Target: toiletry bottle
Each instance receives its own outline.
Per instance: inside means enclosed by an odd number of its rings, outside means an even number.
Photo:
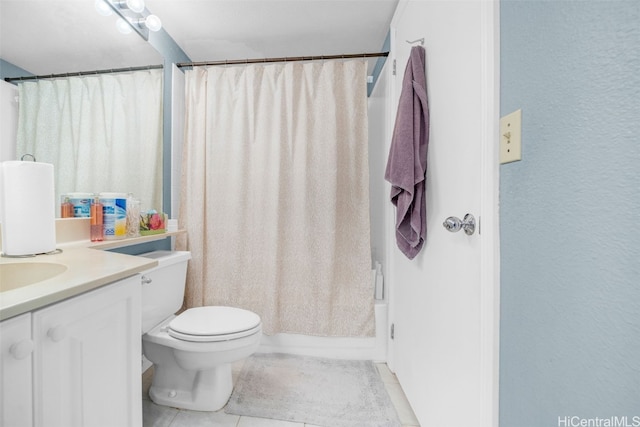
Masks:
[[[74,217],[74,209],[72,204],[69,199],[69,197],[65,196],[62,203],[61,204],[61,218],[69,218]]]
[[[90,222],[91,226],[90,231],[90,237],[91,241],[95,242],[99,241],[103,241],[103,206],[98,197],[94,197],[90,209]]]

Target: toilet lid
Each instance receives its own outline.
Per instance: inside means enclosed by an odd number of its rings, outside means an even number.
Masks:
[[[261,320],[258,315],[250,311],[238,308],[219,306],[208,306],[189,309],[179,315],[169,323],[168,334],[176,338],[191,341],[217,341],[234,339],[253,334],[261,325]]]

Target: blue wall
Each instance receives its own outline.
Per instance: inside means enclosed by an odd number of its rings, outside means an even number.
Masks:
[[[501,224],[501,306],[500,427],[574,426],[583,419],[628,416],[628,425],[640,425],[640,1],[502,1],[501,6],[501,116],[522,107],[523,115],[523,161],[501,166],[500,194]]]
[[[0,79],[19,77],[23,77],[33,75],[29,72],[6,61],[0,58]]]

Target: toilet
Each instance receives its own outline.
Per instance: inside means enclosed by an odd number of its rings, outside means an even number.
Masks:
[[[141,273],[142,293],[142,341],[143,355],[154,364],[154,374],[149,393],[150,398],[157,404],[183,409],[205,411],[217,411],[226,404],[233,390],[231,364],[248,357],[258,349],[261,336],[261,318],[251,311],[238,308],[219,306],[198,307],[189,309],[176,316],[176,312],[182,308],[188,261],[191,257],[190,252],[155,251],[138,256],[156,259],[160,265]]]

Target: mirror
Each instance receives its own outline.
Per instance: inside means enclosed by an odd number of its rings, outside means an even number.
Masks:
[[[131,193],[147,209],[162,210],[162,165],[163,131],[162,89],[163,71],[158,69],[131,72],[78,76],[56,79],[20,82],[20,111],[17,136],[17,157],[32,155],[37,161],[54,164],[56,200],[63,202],[62,196],[68,196],[71,202],[77,201],[75,217],[87,216],[91,195],[105,192],[126,194]]]
[[[116,15],[103,16],[98,13],[94,5],[94,0],[0,0],[0,58],[35,75],[42,75],[123,68],[162,64],[162,56],[147,42],[135,33],[123,34],[116,29]]]
[[[93,0],[0,0],[0,41],[1,77],[24,75],[20,69],[34,75],[44,75],[127,68],[162,64],[164,58],[151,45],[135,33],[122,34],[116,30],[116,15],[104,16],[97,13]],[[3,130],[0,136],[0,161],[16,159],[20,154],[16,150],[17,115],[16,86],[3,82],[0,102],[3,112],[10,112],[1,116]],[[136,181],[140,179],[139,171],[132,167],[129,179]],[[60,188],[58,194],[83,191],[78,188]],[[121,189],[105,188],[101,191],[128,191],[129,185],[125,182]],[[156,166],[162,168],[161,153]],[[120,156],[129,158],[129,153],[121,151]],[[56,169],[64,167],[51,160]],[[162,207],[161,195],[159,203],[158,209]],[[140,162],[138,168],[147,167]]]

